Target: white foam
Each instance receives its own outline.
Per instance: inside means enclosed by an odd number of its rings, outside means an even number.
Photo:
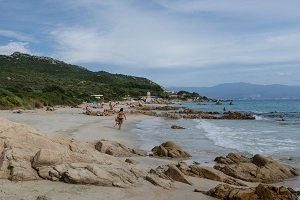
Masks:
[[[255,120],[268,120],[268,119],[261,116],[256,115],[252,115],[255,117]]]
[[[207,120],[200,120],[196,128],[203,130],[208,138],[213,141],[215,145],[220,146],[226,148],[233,149],[237,150],[241,152],[247,152],[252,154],[261,153],[268,154],[272,154],[277,152],[288,151],[293,151],[297,150],[298,146],[298,141],[294,141],[289,139],[276,138],[271,134],[265,135],[262,131],[256,130],[249,130],[221,125],[217,124],[218,121],[211,122]],[[279,133],[276,131],[264,131],[270,133]]]

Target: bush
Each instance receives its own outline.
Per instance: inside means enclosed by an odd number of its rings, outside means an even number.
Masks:
[[[40,102],[36,101],[35,103],[34,101],[34,107],[38,109],[43,108],[43,104]]]
[[[13,104],[9,101],[7,96],[5,97],[0,97],[0,106],[4,108],[9,108],[13,106]]]
[[[22,104],[21,100],[17,97],[7,97],[7,100],[13,104],[15,106],[22,106]]]

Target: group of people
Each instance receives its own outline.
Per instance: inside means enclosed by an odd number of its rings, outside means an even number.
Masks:
[[[118,126],[119,131],[120,130],[124,121],[125,119],[126,121],[126,116],[124,112],[124,109],[122,108],[120,108],[120,110],[117,115],[115,119],[115,123],[114,127]],[[114,105],[113,106],[112,102],[109,102],[109,109],[104,109],[104,111],[96,114],[98,115],[96,116],[106,116],[110,115],[110,110],[114,110],[113,109],[116,104],[117,106],[117,103]],[[87,102],[85,108],[87,111],[91,111],[90,108],[91,108],[89,104]],[[100,103],[99,104],[100,108],[103,108],[104,103],[102,102]]]

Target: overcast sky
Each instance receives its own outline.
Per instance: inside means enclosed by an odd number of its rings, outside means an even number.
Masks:
[[[164,86],[212,86],[220,83],[235,82],[246,82],[262,84],[275,84],[300,85],[300,0],[164,0],[0,0],[0,54],[10,54],[16,51],[33,54],[53,57],[69,63],[80,65],[94,71],[104,70],[113,73],[119,73],[146,77]]]

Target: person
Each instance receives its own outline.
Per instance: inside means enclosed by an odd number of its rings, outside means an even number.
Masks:
[[[124,112],[123,108],[121,108],[117,115],[116,119],[115,117],[115,122],[116,122],[114,126],[114,128],[117,124],[118,125],[118,129],[120,130],[122,125],[124,121],[124,118],[126,121],[126,116]]]
[[[111,101],[110,100],[109,105],[110,110],[113,110],[113,106]]]

